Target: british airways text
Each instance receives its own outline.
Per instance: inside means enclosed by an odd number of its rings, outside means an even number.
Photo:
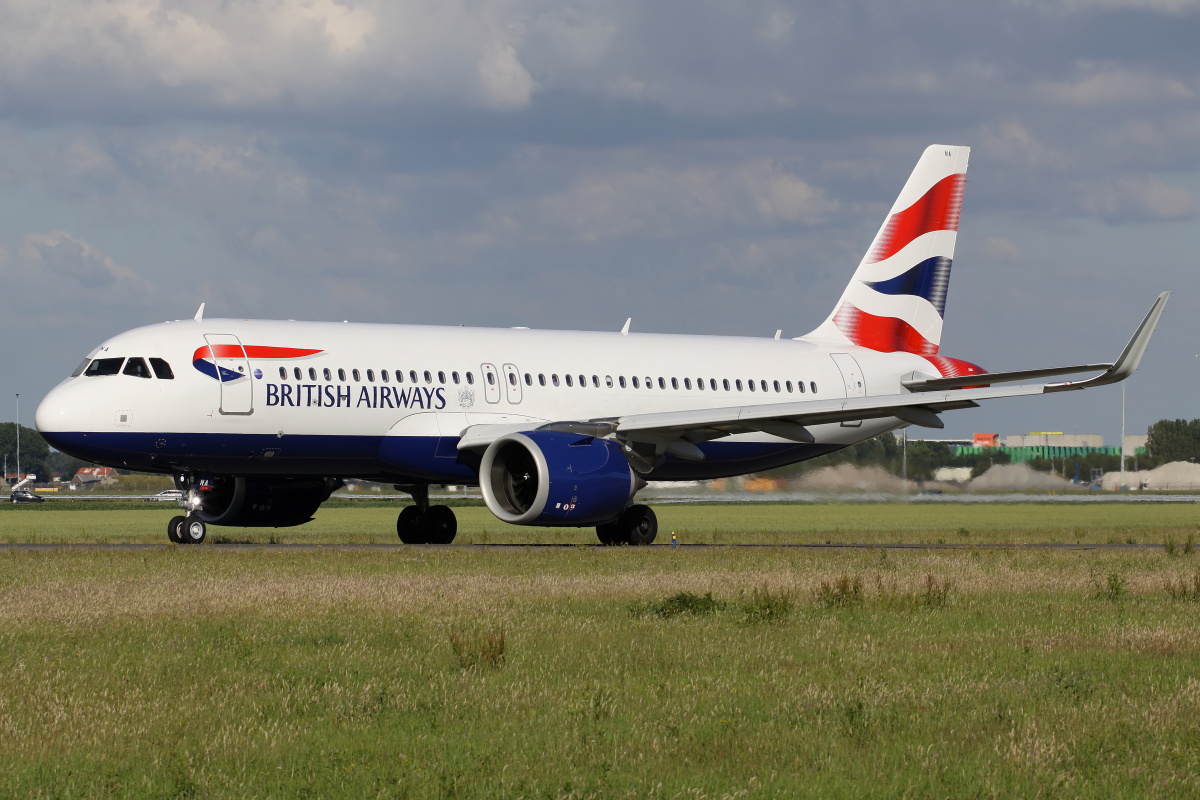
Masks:
[[[353,387],[341,385],[299,384],[283,384],[267,383],[266,388],[267,406],[351,408],[366,405],[371,409],[390,408],[441,410],[447,407],[443,387],[426,388],[416,386],[403,389],[386,386],[360,386],[357,401],[352,404]]]

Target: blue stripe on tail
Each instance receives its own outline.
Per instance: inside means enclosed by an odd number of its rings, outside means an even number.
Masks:
[[[942,256],[934,256],[920,263],[901,274],[883,281],[865,283],[880,293],[892,295],[908,295],[919,296],[929,301],[943,318],[952,260]]]

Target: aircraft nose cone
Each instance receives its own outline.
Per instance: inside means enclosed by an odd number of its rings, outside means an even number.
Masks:
[[[85,433],[92,430],[92,404],[87,392],[79,383],[78,378],[54,388],[40,403],[35,414],[35,426],[52,445],[59,449],[54,440],[55,434]]]

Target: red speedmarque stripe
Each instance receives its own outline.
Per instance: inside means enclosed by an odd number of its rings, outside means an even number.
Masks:
[[[866,263],[875,263],[889,258],[920,236],[933,231],[958,229],[965,176],[962,172],[948,176],[940,181],[909,207],[890,216],[867,257]]]
[[[322,353],[321,349],[294,348],[267,346],[245,345],[245,357],[257,359],[280,359],[299,358]],[[209,357],[210,348],[214,358],[243,358],[243,348],[237,345],[223,344],[209,346],[205,345],[197,349],[193,356],[193,360]]]
[[[907,352],[925,356],[936,355],[939,346],[928,341],[908,323],[898,318],[874,316],[846,302],[838,309],[833,318],[834,323],[854,344],[880,352]]]

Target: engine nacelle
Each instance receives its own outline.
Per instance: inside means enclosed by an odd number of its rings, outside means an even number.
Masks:
[[[310,521],[317,508],[341,485],[341,481],[317,478],[297,479],[263,477],[218,477],[199,479],[187,487],[187,503],[189,511],[208,524],[242,527],[291,527]]]
[[[489,510],[502,521],[520,525],[567,526],[583,527],[607,523],[618,518],[629,500],[645,483],[631,468],[619,445],[611,441],[571,433],[533,431],[503,436],[489,445],[482,458],[479,477],[483,497]]]

